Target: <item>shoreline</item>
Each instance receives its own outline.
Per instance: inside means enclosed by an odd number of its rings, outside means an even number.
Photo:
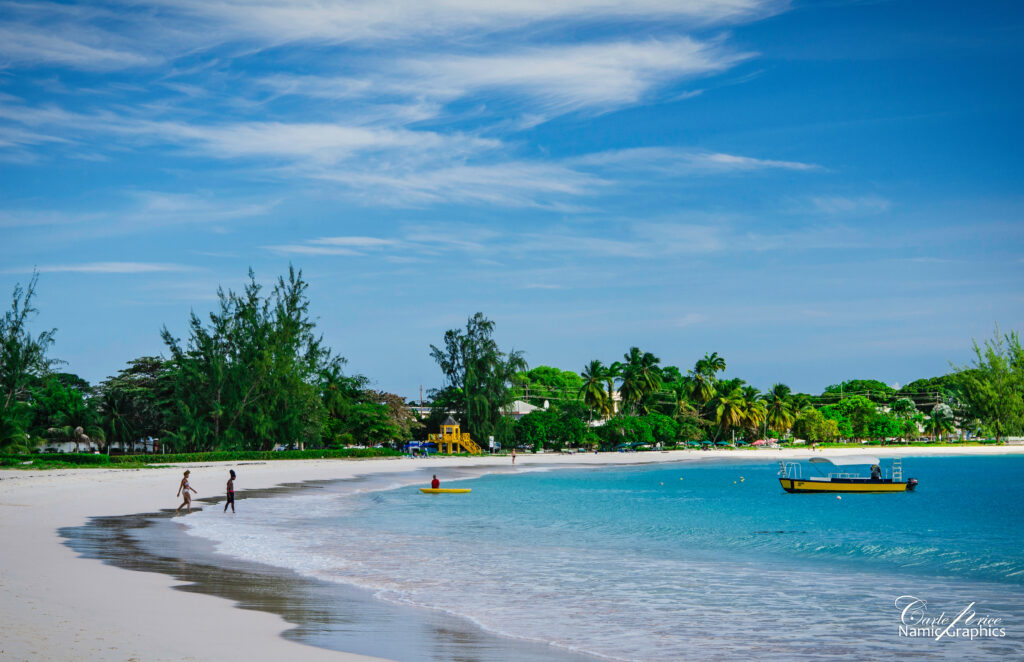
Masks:
[[[238,609],[265,612],[282,617],[288,626],[280,635],[286,640],[331,651],[345,651],[401,660],[420,659],[447,660],[461,657],[497,660],[514,659],[521,662],[595,662],[601,658],[556,649],[546,644],[493,633],[470,619],[438,609],[426,609],[382,598],[372,589],[304,574],[293,569],[242,558],[219,550],[213,541],[185,532],[182,519],[167,512],[91,518],[86,525],[59,530],[66,544],[86,559],[95,559],[125,570],[159,573],[178,581],[177,590],[230,600]],[[392,479],[376,480],[372,477],[351,480],[317,481],[238,493],[240,507],[250,514],[262,511],[259,501],[301,496],[314,496],[320,491],[339,496],[400,489]],[[430,478],[429,467],[399,475],[403,487],[420,484]],[[217,517],[223,497],[209,497],[219,502],[197,504]],[[494,472],[489,471],[458,476],[448,480],[470,480]]]
[[[166,590],[183,584],[168,576],[149,572],[122,572],[120,568],[80,556],[65,543],[57,530],[86,524],[91,519],[172,510],[177,504],[174,495],[183,466],[190,466],[197,497],[220,496],[228,467],[240,468],[238,489],[255,490],[320,480],[340,480],[411,472],[415,470],[493,467],[511,471],[510,458],[485,456],[423,459],[325,460],[276,460],[271,462],[207,463],[148,469],[77,469],[38,471],[0,470],[0,525],[9,535],[0,550],[0,589],[5,597],[0,606],[0,616],[5,622],[5,640],[0,645],[0,655],[16,659],[136,660],[223,659],[238,657],[300,656],[309,660],[363,660],[380,659],[308,646],[280,636],[293,626],[279,615],[239,608],[234,601],[193,592]],[[783,458],[874,453],[879,449],[861,447],[814,453],[803,449],[645,452],[591,455],[525,454],[517,456],[516,470],[550,466],[578,468],[715,459],[774,462]],[[1024,447],[885,447],[885,457],[1023,454]]]

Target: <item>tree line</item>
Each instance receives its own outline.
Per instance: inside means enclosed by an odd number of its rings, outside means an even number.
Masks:
[[[897,390],[878,380],[852,380],[829,386],[820,394],[796,393],[780,382],[764,393],[741,378],[725,378],[726,359],[716,352],[708,353],[686,369],[664,364],[656,355],[633,346],[617,361],[590,360],[579,373],[547,366],[529,367],[521,351],[503,351],[494,339],[495,323],[478,312],[463,327],[445,332],[439,345],[428,346],[444,383],[430,392],[429,415],[422,421],[399,395],[373,390],[366,376],[345,374],[345,359],[326,346],[309,312],[308,286],[300,271],[291,268],[266,292],[251,273],[241,292],[218,290],[218,305],[205,318],[191,313],[184,338],[175,337],[166,326],[160,331],[167,355],[136,358],[95,386],[61,368],[62,363],[49,355],[57,330],[31,331],[37,277],[14,289],[10,308],[0,321],[0,452],[24,452],[66,442],[86,446],[153,449],[153,438],[166,452],[263,451],[275,448],[335,448],[356,445],[398,444],[437,431],[442,420],[452,415],[484,447],[491,438],[503,446],[612,448],[625,444],[675,445],[703,441],[801,438],[809,441],[915,439],[924,434],[938,438],[958,431],[1000,439],[1024,430],[1024,355],[1018,334],[996,332],[993,338],[973,345],[973,361],[939,377],[914,381]],[[537,408],[517,420],[511,415],[517,399]]]
[[[186,338],[177,338],[165,327],[160,331],[168,355],[132,359],[114,375],[94,386],[72,374],[57,371],[61,362],[48,356],[56,334],[55,328],[34,334],[29,329],[38,277],[34,275],[26,287],[14,288],[11,307],[0,321],[0,452],[21,452],[71,441],[76,448],[116,444],[128,450],[153,438],[165,452],[264,451],[276,448],[331,448],[410,439],[422,426],[400,396],[371,389],[365,376],[344,374],[345,360],[325,345],[309,314],[308,286],[300,271],[290,268],[267,293],[251,273],[242,292],[218,290],[218,306],[204,319],[192,313]]]
[[[433,356],[449,381],[446,386],[431,393],[436,419],[453,412],[478,440],[494,436],[504,445],[557,449],[567,446],[609,449],[624,445],[674,445],[705,441],[799,438],[816,443],[842,440],[913,441],[926,435],[939,440],[954,434],[996,439],[1024,431],[1024,355],[1017,332],[1003,334],[997,329],[993,338],[973,345],[974,360],[968,365],[954,366],[948,375],[914,381],[898,389],[877,380],[856,379],[828,386],[821,394],[796,393],[780,382],[764,393],[741,378],[725,378],[726,359],[716,352],[706,354],[687,370],[664,364],[653,354],[632,346],[619,361],[590,360],[578,374],[546,365],[526,370],[521,352],[502,353],[493,342],[494,324],[478,313],[468,320],[466,331],[452,330],[445,335],[445,350],[432,346]],[[540,408],[514,421],[495,412],[509,411],[516,398]],[[469,392],[461,376],[469,370],[489,376],[486,390]],[[490,418],[485,421],[472,414],[472,400],[493,393],[487,405]],[[486,342],[486,352],[475,349],[479,342]],[[474,367],[483,359],[488,368]]]

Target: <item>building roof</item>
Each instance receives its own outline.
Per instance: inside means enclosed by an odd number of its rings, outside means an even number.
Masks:
[[[525,415],[541,408],[520,400],[515,400],[512,405],[511,409],[508,413],[512,415]]]
[[[457,421],[451,416],[449,415],[446,420],[441,424],[445,426],[454,425],[456,426],[459,425]]]

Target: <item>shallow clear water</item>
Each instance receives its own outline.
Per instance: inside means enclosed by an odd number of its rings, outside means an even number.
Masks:
[[[184,519],[190,533],[211,539],[222,553],[292,569],[314,577],[370,588],[384,600],[449,612],[496,633],[605,657],[630,660],[731,659],[742,656],[823,659],[851,655],[871,657],[896,654],[945,659],[1024,658],[1024,457],[905,458],[904,474],[921,480],[916,493],[871,495],[790,495],[780,490],[772,463],[684,463],[582,470],[528,471],[458,482],[474,491],[467,495],[423,495],[414,487],[354,493],[342,486],[279,499],[240,502],[240,513],[232,519],[212,508]],[[1006,636],[967,639],[899,637],[900,613],[893,603],[902,594],[928,600],[928,615],[954,615],[973,602],[976,613],[1002,618]]]

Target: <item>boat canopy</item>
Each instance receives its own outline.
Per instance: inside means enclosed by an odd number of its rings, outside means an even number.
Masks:
[[[811,463],[829,463],[838,466],[863,465],[877,465],[881,463],[878,457],[867,455],[848,455],[842,456],[827,457],[823,456],[809,458]]]

